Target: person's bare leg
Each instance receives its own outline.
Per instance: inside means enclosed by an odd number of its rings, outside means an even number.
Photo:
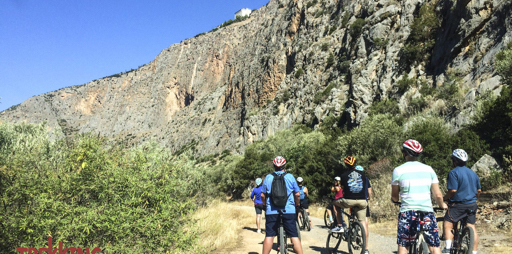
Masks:
[[[262,254],[269,254],[271,252],[274,240],[274,237],[265,237],[263,244],[263,247]]]
[[[334,210],[336,217],[338,223],[337,226],[342,226],[341,222],[342,220],[342,216],[341,207],[339,207],[335,205],[334,206]]]
[[[309,209],[306,209],[306,213],[308,214],[309,223],[310,225],[310,229],[312,227],[311,220],[309,216],[310,214],[309,213]]]
[[[291,237],[291,241],[293,245],[294,252],[297,254],[302,254],[303,252],[303,251],[300,239],[297,237]]]
[[[435,247],[429,246],[428,249],[429,247],[429,252],[432,254],[441,254],[441,250],[440,247]]]
[[[467,226],[472,228],[474,232],[474,244],[473,251],[477,251],[477,249],[479,238],[477,233],[476,228],[474,224],[469,224],[468,222]]]
[[[257,230],[261,230],[260,225],[261,218],[261,214],[257,214],[256,218]]]
[[[408,251],[407,247],[405,247],[398,245],[398,249],[397,254],[407,254],[408,252]]]
[[[368,226],[367,218],[364,220],[360,220],[361,224],[362,224],[365,231],[366,241],[365,250],[368,250],[369,235]]]

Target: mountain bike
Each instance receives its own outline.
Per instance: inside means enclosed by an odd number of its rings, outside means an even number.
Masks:
[[[429,247],[426,241],[425,240],[426,235],[425,232],[429,230],[424,228],[425,223],[425,219],[426,215],[430,212],[421,211],[417,211],[418,215],[420,219],[419,224],[419,229],[416,234],[414,238],[415,239],[413,243],[409,248],[407,253],[416,254],[430,254],[428,246]],[[433,207],[434,212],[444,211],[444,209],[435,207],[434,209]],[[401,202],[392,202],[398,205],[401,205]]]
[[[473,228],[467,226],[468,216],[477,212],[473,210],[466,209],[466,213],[464,217],[455,225],[452,232],[454,236],[452,246],[450,250],[450,254],[471,254],[473,250],[474,244],[475,233]],[[438,218],[438,221],[444,221],[444,218]]]
[[[306,209],[301,206],[300,205],[298,216],[298,220],[300,227],[300,229],[304,229],[308,231],[312,230],[311,229],[311,223],[310,221],[308,212],[306,212]]]
[[[330,232],[327,238],[326,247],[329,254],[339,253],[339,247],[342,241],[347,241],[348,245],[349,254],[353,254],[358,253],[362,254],[365,252],[366,240],[366,235],[365,230],[361,222],[360,223],[351,208],[349,214],[342,210],[342,213],[346,215],[348,219],[348,228],[342,233],[338,233]]]
[[[278,251],[280,254],[284,254],[288,253],[288,237],[285,232],[283,223],[282,218],[280,215],[278,221],[279,219],[278,237],[278,244],[279,248]],[[298,221],[295,222],[296,226],[299,240],[301,240],[301,237],[299,225]],[[278,214],[283,215],[286,211],[284,210],[278,210]]]

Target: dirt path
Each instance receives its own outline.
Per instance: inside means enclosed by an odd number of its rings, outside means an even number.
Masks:
[[[311,217],[313,225],[311,231],[301,231],[302,243],[303,249],[305,254],[320,253],[327,253],[325,247],[328,234],[328,229],[325,227],[323,219]],[[227,250],[218,250],[214,253],[247,254],[256,254],[261,253],[263,241],[265,236],[264,233],[257,233],[255,225],[251,224],[244,227],[240,236],[241,243],[238,248]],[[369,241],[369,251],[373,254],[392,254],[396,253],[396,237],[392,235],[397,229],[390,227],[389,230],[389,234],[384,235],[370,232]],[[482,254],[501,253],[499,252],[491,252],[490,249],[483,246],[479,246],[478,254]],[[340,249],[340,254],[348,254],[348,248],[346,242],[343,242]],[[273,251],[270,253],[277,253],[277,239],[275,239]],[[387,229],[382,229],[378,232],[387,231]],[[261,225],[265,225],[264,217]],[[484,239],[487,237],[483,237],[480,239]],[[251,209],[253,207],[246,207]]]

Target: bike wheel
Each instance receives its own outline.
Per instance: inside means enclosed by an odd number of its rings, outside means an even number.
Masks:
[[[354,254],[359,253],[363,254],[365,252],[366,240],[366,236],[365,231],[363,226],[359,221],[355,221],[355,222],[350,223],[350,225],[348,237],[348,246],[349,254]]]
[[[327,251],[329,254],[333,254],[338,253],[338,249],[342,240],[342,235],[339,233],[329,233],[328,237],[327,238],[326,247]]]
[[[309,217],[308,213],[304,211],[304,217],[303,215],[304,223],[305,227],[304,228],[308,231],[312,230],[311,229],[311,226]]]
[[[324,213],[324,221],[325,225],[327,228],[331,228],[331,224],[328,212],[327,208]]]
[[[280,226],[278,230],[279,238],[279,240],[280,254],[286,254],[287,252],[287,238],[286,238],[283,226]]]
[[[473,250],[475,234],[472,228],[466,226],[463,230],[460,240],[459,251],[458,253],[463,254],[471,254]]]
[[[299,211],[298,215],[298,219],[296,220],[300,223],[299,224],[301,230],[304,226],[303,221],[303,215],[302,211]]]
[[[299,240],[301,240],[301,234],[298,222],[296,222],[297,231]]]

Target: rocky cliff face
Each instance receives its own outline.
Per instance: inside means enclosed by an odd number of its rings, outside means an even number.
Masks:
[[[153,139],[175,150],[192,142],[197,143],[197,153],[203,155],[227,149],[241,153],[247,145],[298,123],[317,125],[328,115],[341,118],[341,124],[356,125],[366,117],[371,102],[393,96],[397,98],[402,109],[406,109],[411,98],[418,97],[421,85],[443,86],[445,79],[454,73],[460,78],[459,84],[466,93],[463,104],[449,120],[456,126],[466,122],[476,96],[487,90],[500,91],[501,84],[493,69],[495,55],[512,38],[511,1],[470,0],[426,2],[422,0],[344,0],[271,0],[268,4],[253,12],[248,19],[175,44],[164,50],[151,62],[136,70],[93,81],[84,85],[65,88],[34,97],[1,113],[0,118],[4,121],[48,122],[51,127],[57,126],[66,133],[93,132],[109,137],[136,143]],[[441,27],[433,34],[435,43],[426,59],[404,61],[404,48],[411,39],[414,21],[425,4],[433,5]],[[396,95],[394,85],[405,73],[422,81],[405,93]]]

